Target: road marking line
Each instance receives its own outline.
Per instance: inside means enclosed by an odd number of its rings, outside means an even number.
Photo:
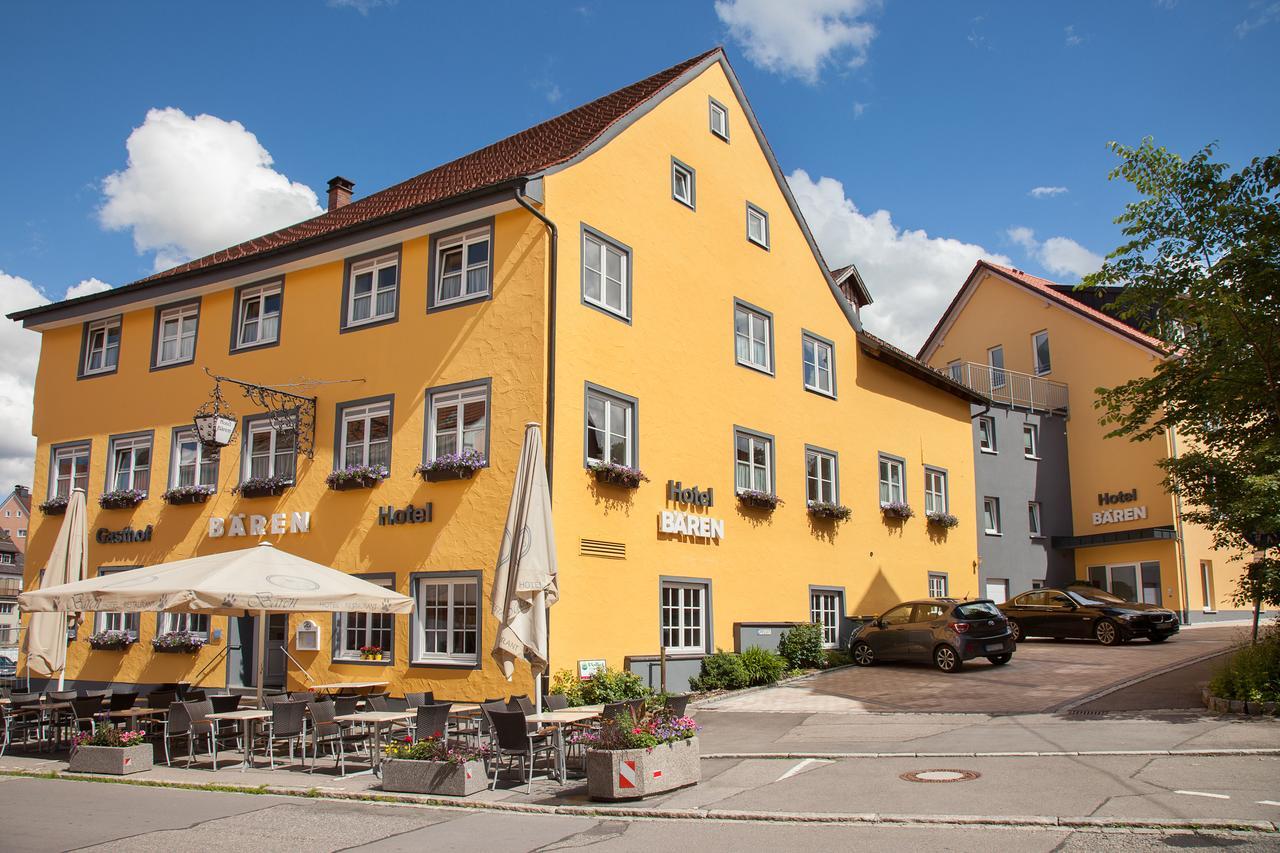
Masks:
[[[1230,799],[1229,795],[1202,792],[1186,790],[1175,790],[1174,793],[1186,795],[1223,799]]]
[[[1268,800],[1263,800],[1261,801],[1256,801],[1256,804],[1275,806],[1280,806],[1280,802]]]
[[[806,758],[798,763],[787,771],[775,781],[779,782],[792,777],[803,771],[811,764],[824,764],[832,762],[817,760],[819,759]]]

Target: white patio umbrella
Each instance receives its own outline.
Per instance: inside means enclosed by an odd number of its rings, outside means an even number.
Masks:
[[[329,567],[280,550],[263,541],[256,547],[186,559],[23,593],[17,599],[23,611],[98,611],[121,612],[155,611],[257,616],[257,700],[262,707],[266,647],[265,638],[267,613],[326,611],[345,612],[409,613],[413,608],[413,599]]]
[[[537,712],[541,713],[542,678],[547,666],[547,609],[558,600],[557,566],[550,496],[539,424],[527,423],[523,449],[520,457],[496,570],[491,600],[493,615],[500,621],[492,654],[508,681],[513,677],[516,659],[528,658],[534,674]]]
[[[76,488],[71,492],[60,529],[41,579],[40,589],[47,589],[79,581],[87,572],[87,545],[86,498],[84,489]],[[29,621],[24,641],[28,672],[33,671],[48,676],[58,673],[58,690],[64,687],[67,641],[67,616],[60,614],[33,614]]]

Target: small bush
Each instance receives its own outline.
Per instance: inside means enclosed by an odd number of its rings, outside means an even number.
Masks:
[[[691,686],[696,690],[730,690],[739,689],[749,686],[748,674],[741,657],[733,653],[717,650],[714,654],[703,657],[700,675],[691,680]]]
[[[749,686],[758,686],[776,683],[782,676],[787,667],[786,661],[777,653],[753,646],[746,649],[740,656]]]
[[[823,647],[821,626],[817,624],[798,625],[782,634],[779,641],[778,652],[786,661],[791,668],[800,669],[821,668],[825,662],[825,651]]]
[[[847,651],[831,649],[826,651],[824,668],[830,668],[852,664],[852,659]]]
[[[570,706],[601,704],[647,698],[652,692],[640,677],[633,672],[608,669],[596,672],[589,679],[581,680],[570,670],[559,670],[552,678],[549,692],[564,695]]]
[[[1210,694],[1223,699],[1263,702],[1280,700],[1280,634],[1272,633],[1267,639],[1255,645],[1243,648],[1232,655],[1222,669],[1210,681]]]

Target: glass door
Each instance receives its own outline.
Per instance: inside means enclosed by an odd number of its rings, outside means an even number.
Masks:
[[[1088,566],[1089,581],[1095,585],[1129,601],[1139,601],[1138,565],[1132,563],[1103,566]],[[1158,586],[1155,591],[1158,597]]]

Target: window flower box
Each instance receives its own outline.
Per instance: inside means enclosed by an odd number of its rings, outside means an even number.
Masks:
[[[821,519],[840,521],[848,520],[852,514],[852,510],[848,507],[831,502],[819,501],[809,501],[808,506],[808,511],[811,516]]]
[[[88,640],[91,649],[105,651],[124,651],[136,641],[136,637],[124,631],[108,630],[89,635]]]
[[[135,507],[145,499],[147,493],[136,489],[117,489],[105,492],[99,497],[99,504],[104,509],[130,509]]]
[[[384,660],[382,648],[375,646],[363,646],[358,649],[362,660],[373,661],[380,661]]]
[[[65,514],[68,504],[68,498],[60,496],[49,499],[41,503],[38,508],[45,516],[55,516]]]
[[[185,653],[190,654],[199,652],[204,646],[206,641],[187,631],[174,631],[157,635],[152,641],[153,650],[157,653]]]
[[[597,482],[606,485],[628,489],[637,489],[641,482],[646,482],[650,479],[639,469],[610,462],[591,462],[588,466],[588,470],[593,474]]]
[[[896,501],[887,503],[881,504],[881,508],[884,518],[890,520],[905,520],[914,517],[914,511],[906,502]]]
[[[483,454],[473,449],[466,449],[459,453],[443,454],[419,465],[414,471],[426,482],[439,482],[472,478],[476,472],[488,464]]]
[[[191,486],[179,486],[168,489],[162,494],[162,498],[167,504],[174,505],[203,504],[217,491],[214,487],[202,485],[195,485]]]
[[[332,490],[340,491],[370,488],[374,487],[389,475],[388,469],[382,466],[351,466],[330,472],[326,477],[326,485]]]
[[[382,763],[382,787],[384,791],[464,797],[477,793],[488,787],[484,762],[493,755],[489,747],[474,747],[450,742],[439,733],[433,735],[416,741],[407,739],[389,744],[384,748],[385,759]]]
[[[737,492],[737,498],[742,506],[750,508],[771,511],[784,502],[775,494],[755,490],[747,489]]]
[[[291,479],[280,477],[260,477],[245,479],[231,491],[243,498],[275,497],[280,495],[294,483]]]
[[[951,529],[959,526],[959,519],[955,516],[946,512],[931,512],[926,515],[927,521],[929,525],[942,529]]]

